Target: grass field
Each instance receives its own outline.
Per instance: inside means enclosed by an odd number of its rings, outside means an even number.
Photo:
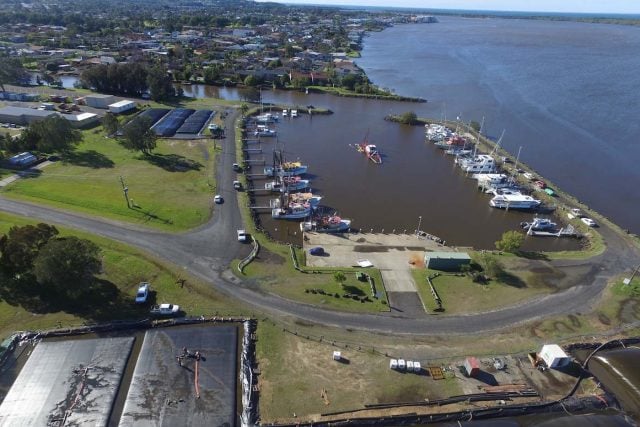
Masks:
[[[442,301],[445,315],[466,314],[490,311],[503,307],[513,305],[527,300],[537,295],[549,293],[550,289],[541,283],[535,287],[528,284],[525,277],[518,273],[507,271],[508,276],[495,280],[491,280],[486,284],[474,283],[469,275],[456,275],[423,268],[413,270],[412,274],[417,285],[420,296],[429,313],[433,313],[437,307],[426,278],[436,273],[441,273],[438,277],[431,279]]]
[[[6,296],[0,303],[0,337],[5,337],[17,330],[36,330],[64,326],[75,326],[87,322],[102,322],[113,320],[147,317],[149,307],[137,307],[132,303],[139,281],[147,281],[151,282],[151,299],[159,303],[168,302],[180,305],[188,315],[213,314],[241,314],[240,305],[218,294],[211,286],[188,275],[182,270],[163,263],[156,259],[128,246],[106,239],[87,234],[59,228],[61,235],[73,235],[91,240],[101,247],[103,258],[103,272],[98,277],[105,285],[114,292],[113,298],[117,301],[108,301],[108,310],[97,310],[89,315],[80,315],[62,312],[40,313],[32,313],[17,305],[6,302],[11,298]],[[11,226],[35,223],[31,220],[0,213],[0,233],[4,234]],[[185,279],[184,287],[177,284],[178,279]]]
[[[307,339],[305,335],[294,335],[267,321],[258,324],[256,353],[261,374],[259,379],[260,391],[260,413],[262,422],[292,421],[295,413],[308,419],[308,415],[359,408],[368,403],[386,403],[421,400],[426,398],[435,399],[461,394],[462,390],[457,382],[451,379],[436,381],[427,376],[393,371],[389,369],[389,358],[367,349],[336,347],[328,340]],[[342,363],[331,360],[333,350],[340,350],[346,361]]]
[[[213,165],[215,157],[213,146],[209,140],[160,140],[151,157],[124,149],[115,139],[106,139],[100,127],[94,130],[83,131],[84,140],[76,149],[60,161],[48,166],[37,177],[20,180],[6,187],[2,193],[7,196],[120,220],[132,222],[171,231],[185,230],[206,222],[211,214],[212,201],[211,195],[215,189]],[[134,205],[128,209],[119,177],[123,177]]]

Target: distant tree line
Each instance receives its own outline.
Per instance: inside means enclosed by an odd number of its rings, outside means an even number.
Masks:
[[[158,101],[170,99],[176,95],[171,76],[166,71],[165,67],[161,65],[148,66],[142,63],[115,63],[107,65],[99,65],[85,70],[80,77],[82,85],[100,92],[121,95],[139,97],[148,91],[152,99]]]

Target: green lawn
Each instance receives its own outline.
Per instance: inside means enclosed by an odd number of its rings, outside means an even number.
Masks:
[[[507,275],[500,280],[491,280],[486,284],[474,283],[468,274],[462,276],[423,268],[412,271],[421,298],[429,313],[433,312],[437,307],[426,278],[435,273],[441,274],[432,281],[442,301],[445,315],[466,314],[489,311],[516,304],[549,292],[549,289],[541,284],[537,286],[531,286],[524,276],[507,270]]]
[[[180,305],[188,315],[213,314],[240,314],[242,310],[238,304],[217,293],[211,285],[201,282],[185,273],[183,269],[175,268],[131,247],[113,241],[88,234],[68,230],[60,228],[61,235],[73,235],[91,240],[101,247],[103,258],[103,273],[98,277],[106,287],[114,291],[114,298],[116,302],[110,301],[109,310],[98,310],[84,315],[62,312],[31,313],[15,302],[10,304],[11,295],[6,295],[0,303],[0,337],[5,337],[18,330],[36,330],[57,327],[77,326],[85,322],[103,322],[116,319],[147,318],[148,307],[138,307],[132,303],[139,281],[147,281],[151,283],[152,297],[157,303],[168,302]],[[4,234],[11,226],[36,223],[28,219],[0,213],[0,233]],[[184,287],[177,284],[178,279],[185,279]]]
[[[211,214],[211,196],[215,188],[214,173],[213,169],[215,154],[210,140],[159,140],[157,148],[149,158],[125,149],[115,140],[106,138],[100,127],[93,130],[83,131],[84,141],[64,160],[48,166],[35,178],[20,180],[6,187],[3,192],[6,196],[55,206],[172,231],[185,230],[206,222]],[[127,207],[120,181],[121,176],[129,190],[129,196],[135,204],[131,209]]]

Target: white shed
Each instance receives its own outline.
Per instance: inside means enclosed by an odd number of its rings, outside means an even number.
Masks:
[[[404,370],[406,368],[406,364],[404,359],[398,359],[398,369],[400,370]]]
[[[419,373],[421,372],[421,366],[420,362],[416,361],[414,361],[413,368],[414,372]]]
[[[561,347],[556,344],[543,345],[543,346],[539,354],[542,359],[549,368],[556,368],[564,366],[570,362],[571,358],[565,353]]]
[[[390,359],[390,361],[389,365],[390,369],[397,369],[398,365],[398,363],[396,359]]]
[[[333,351],[333,360],[338,361],[342,360],[341,359],[341,352],[339,351]]]
[[[414,362],[412,361],[408,361],[406,362],[407,370],[410,372],[412,372],[414,368]]]
[[[114,114],[117,114],[131,110],[136,108],[136,104],[134,101],[126,100],[122,100],[109,105],[108,106],[109,111]]]
[[[84,97],[86,105],[94,108],[98,108],[107,109],[109,105],[115,102],[115,96],[111,95],[91,94]]]

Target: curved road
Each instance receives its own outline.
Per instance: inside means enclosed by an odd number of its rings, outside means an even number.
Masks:
[[[243,227],[232,182],[236,176],[231,166],[235,159],[235,138],[234,119],[238,116],[236,112],[227,117],[226,124],[227,134],[222,153],[217,157],[218,191],[225,199],[225,204],[215,206],[215,214],[209,222],[199,228],[183,234],[170,234],[142,229],[134,225],[87,216],[0,197],[0,210],[85,231],[138,247],[185,269],[214,286],[219,291],[250,304],[265,312],[275,315],[288,315],[314,323],[375,332],[418,335],[451,334],[471,334],[504,328],[546,317],[588,311],[604,289],[609,278],[623,272],[638,263],[638,249],[605,226],[600,229],[607,243],[607,249],[603,254],[588,260],[560,260],[551,262],[555,268],[585,266],[590,272],[584,282],[562,291],[529,301],[523,304],[490,312],[461,316],[427,316],[419,318],[406,318],[396,313],[374,314],[360,314],[330,311],[284,299],[262,291],[254,283],[237,278],[229,269],[230,261],[247,253],[247,247],[238,243],[235,230]]]

